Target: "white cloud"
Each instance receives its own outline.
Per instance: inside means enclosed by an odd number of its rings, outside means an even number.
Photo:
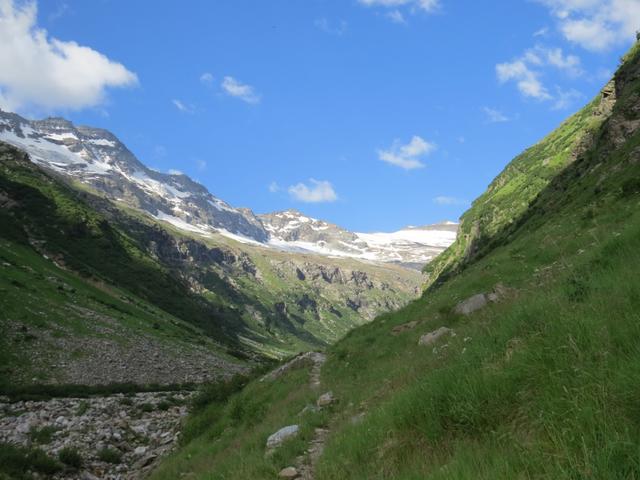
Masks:
[[[269,192],[274,193],[276,193],[280,191],[281,189],[278,183],[274,181],[270,183],[268,187]]]
[[[436,145],[425,140],[418,136],[414,136],[408,144],[401,145],[397,139],[389,150],[378,150],[379,159],[389,164],[397,166],[406,170],[421,168],[425,166],[419,158],[430,154],[436,149]]]
[[[225,76],[221,85],[222,89],[230,96],[238,98],[247,103],[256,104],[260,102],[261,98],[255,91],[253,87],[247,84],[243,84],[231,76]]]
[[[440,9],[440,0],[358,0],[358,3],[368,7],[376,7],[392,9],[384,15],[396,24],[405,24],[405,16],[401,9],[403,9],[409,13],[414,14],[421,12],[424,13],[434,13]]]
[[[604,51],[616,46],[633,40],[636,31],[640,26],[640,2],[636,0],[538,0],[538,2],[546,5],[557,19],[559,28],[566,39],[581,46],[586,49],[594,51]]]
[[[545,56],[547,64],[549,65],[565,71],[573,76],[578,76],[582,74],[581,62],[580,58],[574,55],[564,55],[561,48],[554,48],[546,49],[542,47],[536,47],[536,50]]]
[[[504,83],[510,81],[515,81],[522,95],[540,100],[550,100],[554,98],[540,80],[542,68],[556,68],[573,77],[583,75],[580,58],[574,55],[565,55],[562,49],[557,47],[550,48],[538,46],[527,50],[521,57],[511,62],[507,62],[496,65],[496,72],[499,82]]]
[[[331,35],[342,36],[347,30],[348,24],[345,20],[341,20],[334,23],[325,18],[319,18],[314,21],[314,25],[319,29],[324,32]]]
[[[75,110],[99,105],[105,100],[106,90],[111,87],[133,86],[137,84],[137,77],[121,64],[111,60],[104,55],[88,47],[79,45],[72,41],[63,41],[49,37],[47,31],[36,26],[37,12],[36,3],[16,3],[12,0],[0,0],[0,107],[9,110],[20,110],[26,108],[41,108],[46,110],[61,109],[71,109]]]
[[[551,99],[551,96],[539,79],[539,74],[529,68],[523,60],[516,60],[516,61],[499,64],[496,67],[496,71],[499,81],[502,83],[512,80],[516,81],[519,90],[525,97],[532,97],[541,100],[546,100]]]
[[[502,123],[510,121],[510,118],[500,111],[489,107],[484,107],[483,110],[485,113],[489,122],[492,123]]]
[[[183,175],[185,174],[181,171],[176,169],[169,169],[168,172],[171,175]]]
[[[200,77],[200,82],[205,85],[208,86],[212,86],[215,78],[214,77],[212,73],[208,72],[204,72]]]
[[[433,202],[439,205],[449,206],[460,205],[466,205],[468,202],[465,200],[456,197],[450,196],[438,196],[433,199]]]
[[[321,181],[313,179],[309,179],[310,184],[308,185],[302,182],[291,186],[288,189],[289,194],[296,200],[308,203],[314,203],[331,202],[336,201],[338,197],[332,185],[329,181]]]
[[[186,113],[194,113],[194,107],[186,104],[183,102],[177,99],[173,99],[172,102],[175,107],[180,111]]]

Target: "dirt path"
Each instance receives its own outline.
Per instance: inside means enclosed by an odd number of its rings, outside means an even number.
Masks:
[[[315,467],[323,452],[326,440],[330,432],[328,429],[320,428],[316,428],[314,436],[309,445],[306,455],[298,457],[296,467],[299,473],[299,479],[304,480],[314,480],[314,475]],[[321,386],[321,372],[323,366],[326,361],[326,355],[317,352],[312,358],[313,362],[313,366],[310,373],[310,385],[312,389],[319,390]]]
[[[319,389],[321,385],[321,381],[320,378],[322,367],[326,361],[326,355],[318,352],[314,352],[311,358],[313,362],[313,366],[310,372],[310,386],[314,389]]]

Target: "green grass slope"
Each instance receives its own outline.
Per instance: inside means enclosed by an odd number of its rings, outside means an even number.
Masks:
[[[503,217],[485,217],[481,243],[454,261],[458,264],[418,300],[353,331],[329,349],[328,360],[322,371],[322,391],[332,390],[340,402],[319,413],[299,414],[306,403],[317,397],[308,387],[308,371],[295,370],[278,383],[254,382],[224,402],[216,402],[190,416],[184,446],[161,465],[151,478],[167,479],[185,475],[195,479],[276,478],[279,469],[291,465],[304,453],[313,428],[319,424],[332,431],[314,475],[317,480],[358,479],[512,479],[516,478],[619,479],[640,478],[640,344],[640,279],[640,50],[634,46],[615,76],[616,102],[609,106],[611,112],[592,125],[593,103],[563,126],[527,155],[526,167],[542,166],[550,154],[548,142],[561,142],[563,151],[588,135],[588,141],[576,154],[521,199],[526,206],[517,206],[516,186],[500,212],[511,212]],[[454,313],[455,304],[472,295],[491,291],[499,282],[509,288],[505,298],[465,317]],[[280,427],[299,422],[303,434],[288,443],[273,457],[264,457],[265,438]],[[418,345],[419,337],[444,325],[456,332],[427,347]],[[474,217],[486,199],[486,215],[497,202],[495,193],[476,203],[466,218]],[[394,336],[392,329],[410,322],[416,325]],[[517,178],[512,164],[500,178]],[[584,123],[567,137],[568,124]]]

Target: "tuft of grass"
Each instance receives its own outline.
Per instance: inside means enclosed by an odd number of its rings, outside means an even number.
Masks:
[[[33,443],[43,445],[49,444],[53,439],[54,434],[60,429],[53,426],[43,426],[45,427],[37,428],[33,427],[29,432],[29,437]]]
[[[81,401],[78,405],[78,406],[75,413],[77,416],[81,416],[85,414],[88,411],[89,407],[89,403],[86,401]]]
[[[21,447],[4,443],[0,443],[0,479],[3,475],[7,478],[25,480],[32,478],[29,472],[34,472],[42,475],[51,476],[59,472],[63,469],[62,465],[54,459],[50,457],[43,451],[39,449]]]
[[[107,463],[116,464],[120,464],[122,461],[122,454],[119,450],[112,448],[105,447],[98,451],[97,456],[99,460]]]
[[[77,450],[77,449],[70,447],[66,447],[59,451],[58,457],[61,462],[67,466],[72,468],[77,469],[81,468],[84,462],[83,458]]]

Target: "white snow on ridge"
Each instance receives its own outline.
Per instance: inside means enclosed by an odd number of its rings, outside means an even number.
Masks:
[[[77,136],[74,134],[70,132],[64,132],[59,134],[57,133],[50,133],[45,135],[45,138],[49,140],[59,141],[63,141],[67,139],[78,140],[79,140]]]
[[[404,229],[399,231],[390,233],[356,233],[357,236],[368,244],[374,246],[379,246],[392,245],[396,243],[414,243],[427,246],[440,247],[448,247],[456,239],[456,232],[445,230]]]
[[[99,146],[104,146],[114,148],[116,147],[116,143],[113,141],[105,139],[91,139],[86,141],[90,143]]]
[[[197,226],[190,224],[179,218],[172,215],[167,214],[159,210],[155,217],[156,219],[167,222],[180,229],[187,231],[201,234],[207,236],[211,234],[211,231],[203,226]]]

